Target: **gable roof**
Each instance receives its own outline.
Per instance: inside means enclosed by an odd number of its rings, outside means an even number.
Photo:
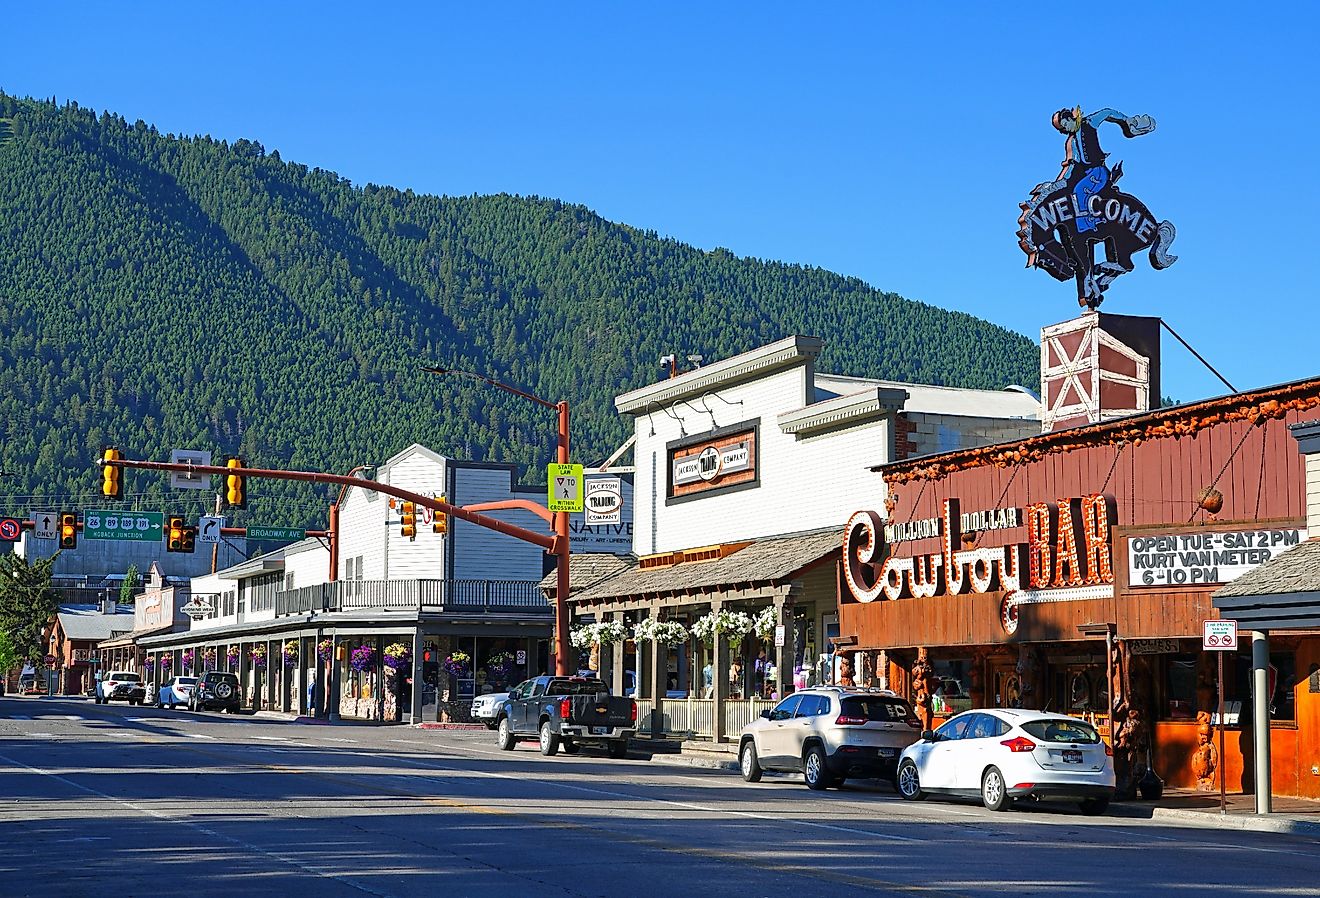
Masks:
[[[134,616],[130,608],[129,612],[106,615],[98,611],[62,610],[58,613],[59,624],[67,639],[102,641],[116,634],[130,632],[134,625]]]

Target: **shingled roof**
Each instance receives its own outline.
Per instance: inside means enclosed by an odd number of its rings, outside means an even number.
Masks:
[[[1278,595],[1291,593],[1320,592],[1320,540],[1312,539],[1303,542],[1223,586],[1213,594],[1214,599],[1223,598]]]
[[[587,588],[570,593],[576,601],[595,601],[632,596],[683,593],[705,589],[780,582],[792,578],[830,556],[841,552],[842,528],[829,528],[800,533],[764,538],[724,557],[706,561],[690,561],[670,566],[644,569],[634,560],[629,561],[627,567]]]
[[[585,553],[572,555],[570,561],[570,597],[606,579],[614,576],[636,565],[636,559],[628,556],[621,556],[608,553]],[[551,596],[555,594],[557,587],[557,572],[553,571],[538,584]]]

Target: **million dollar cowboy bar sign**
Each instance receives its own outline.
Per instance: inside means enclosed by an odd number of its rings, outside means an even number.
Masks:
[[[875,511],[859,511],[850,518],[844,534],[844,574],[849,592],[857,602],[1004,591],[1003,622],[1008,633],[1016,630],[1016,606],[1026,601],[1057,601],[1091,597],[1092,588],[1112,585],[1111,527],[1116,518],[1116,505],[1111,495],[1094,495],[1033,504],[1024,509],[1007,508],[961,513],[958,498],[945,499],[942,517],[886,525]],[[974,546],[983,532],[1026,528],[1026,541],[991,547]],[[940,538],[940,552],[898,557],[889,551],[896,542]]]

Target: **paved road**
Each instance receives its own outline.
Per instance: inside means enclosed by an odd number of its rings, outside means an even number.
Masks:
[[[817,795],[786,776],[749,786],[732,773],[660,765],[639,754],[618,762],[590,752],[543,759],[530,743],[511,754],[498,751],[487,733],[292,724],[250,718],[12,697],[0,700],[0,895],[223,896],[539,896],[905,896],[1320,895],[1320,858],[1315,841],[1282,835],[1173,827],[1142,820],[1082,817],[1068,805],[992,814],[970,803],[903,803],[884,785],[865,785]]]

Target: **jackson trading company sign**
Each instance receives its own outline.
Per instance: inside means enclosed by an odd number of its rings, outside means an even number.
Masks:
[[[1028,257],[1028,266],[1040,268],[1058,280],[1075,279],[1079,305],[1094,310],[1103,302],[1103,293],[1116,278],[1133,270],[1132,255],[1146,250],[1153,268],[1166,269],[1178,259],[1168,251],[1177,231],[1169,220],[1158,221],[1139,199],[1116,188],[1123,174],[1122,163],[1110,167],[1099,141],[1098,129],[1105,122],[1117,124],[1127,139],[1154,132],[1156,121],[1149,115],[1128,116],[1108,107],[1084,116],[1080,107],[1056,111],[1051,122],[1065,137],[1065,158],[1058,178],[1037,184],[1027,201],[1020,204],[1018,242]],[[1103,250],[1103,260],[1096,261],[1096,247]]]
[[[844,534],[844,574],[850,594],[859,602],[868,603],[881,598],[896,599],[1004,591],[1000,620],[1009,634],[1017,630],[1017,606],[1026,603],[1092,598],[1113,589],[1111,530],[1117,512],[1112,496],[1097,495],[1037,503],[1023,509],[1007,508],[961,513],[958,499],[946,499],[942,517],[885,525],[876,511],[859,511],[850,518]],[[963,535],[1026,526],[1027,541],[996,547],[962,549]],[[886,552],[887,542],[941,538],[941,552],[896,558]]]
[[[709,435],[699,440],[676,446],[670,451],[670,497],[677,498],[756,481],[756,428],[741,426],[719,435]]]

